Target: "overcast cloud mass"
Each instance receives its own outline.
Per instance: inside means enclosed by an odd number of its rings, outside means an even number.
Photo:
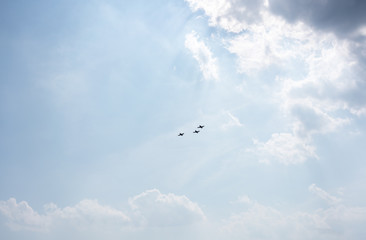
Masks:
[[[366,141],[366,2],[354,0],[318,1],[296,0],[180,0],[136,1],[124,2],[109,0],[53,2],[38,0],[31,3],[27,1],[1,1],[0,6],[0,203],[0,239],[7,239],[215,239],[289,239],[364,239],[366,219],[366,151],[364,145]]]

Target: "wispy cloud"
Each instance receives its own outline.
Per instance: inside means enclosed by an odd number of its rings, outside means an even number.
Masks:
[[[228,116],[229,120],[221,126],[223,130],[224,129],[225,130],[232,127],[242,127],[243,125],[238,118],[231,113],[232,112],[226,111],[225,114],[226,115]]]
[[[313,184],[309,186],[309,191],[315,194],[319,197],[327,202],[327,203],[332,204],[338,204],[342,201],[341,199],[331,195],[327,192],[317,186],[315,185],[317,184]]]
[[[198,34],[196,32],[192,31],[192,32],[186,35],[185,45],[191,52],[193,56],[197,61],[199,64],[201,72],[202,70],[203,75],[206,80],[219,80],[218,71],[217,59],[213,57],[213,54],[203,41],[199,40]]]

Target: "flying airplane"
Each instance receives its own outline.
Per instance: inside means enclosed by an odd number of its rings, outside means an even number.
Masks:
[[[205,125],[200,125],[196,128],[201,128],[201,130],[204,126]]]
[[[183,133],[179,133],[178,137],[179,136],[183,136],[185,134]]]
[[[196,130],[192,133],[199,133],[201,131]]]

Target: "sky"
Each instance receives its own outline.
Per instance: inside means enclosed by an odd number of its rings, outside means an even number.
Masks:
[[[5,0],[0,3],[0,238],[10,240],[26,239],[179,239],[252,239],[256,240],[277,239],[363,239],[366,234],[366,134],[366,3],[361,0],[177,0],[135,1],[95,0],[87,1]],[[197,135],[192,132],[200,125],[204,126]]]

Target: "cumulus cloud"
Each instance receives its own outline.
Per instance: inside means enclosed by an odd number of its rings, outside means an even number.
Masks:
[[[366,17],[363,13],[366,5],[360,1],[339,0],[335,1],[305,1],[301,0],[291,1],[283,0],[257,1],[255,4],[251,1],[219,0],[215,1],[186,0],[194,12],[201,9],[209,18],[209,24],[237,34],[224,35],[221,39],[226,49],[237,57],[237,69],[239,73],[244,73],[249,77],[267,71],[271,67],[276,69],[275,86],[269,98],[278,105],[283,114],[293,120],[287,133],[274,133],[266,143],[255,142],[258,151],[262,150],[268,156],[272,154],[283,163],[301,163],[307,159],[315,156],[312,140],[317,134],[325,134],[339,130],[355,118],[361,117],[366,114],[366,81],[364,80],[366,59]],[[275,151],[272,146],[276,146],[285,139],[295,141]],[[246,14],[239,14],[242,8],[248,13],[253,12],[252,18],[248,18]],[[290,150],[290,154],[283,154],[284,149]],[[288,157],[295,160],[285,161]]]
[[[8,227],[13,230],[24,230],[44,232],[48,232],[57,229],[62,229],[64,228],[85,231],[96,229],[103,231],[118,231],[144,227],[163,227],[187,225],[201,221],[205,219],[205,215],[198,205],[190,200],[185,196],[179,196],[172,194],[162,194],[158,189],[152,189],[142,193],[130,199],[129,202],[131,208],[124,211],[105,205],[100,204],[97,200],[85,199],[73,206],[69,206],[61,208],[53,203],[46,204],[44,207],[45,212],[41,214],[32,209],[26,201],[17,202],[13,197],[6,201],[0,201],[0,213],[6,218]],[[125,213],[130,211],[130,215]]]
[[[49,228],[51,224],[51,218],[45,215],[41,215],[36,212],[29,206],[27,202],[23,201],[17,203],[15,198],[11,198],[6,201],[0,201],[0,211],[8,220],[7,224],[11,229],[16,230],[20,230],[43,231]]]
[[[348,42],[339,40],[330,35],[312,36],[319,41],[318,45],[314,43],[309,46],[309,50],[307,54],[303,56],[304,62],[307,69],[307,74],[301,80],[279,78],[282,82],[282,98],[286,107],[290,106],[292,103],[313,106],[321,111],[331,113],[340,110],[346,110],[353,114],[363,112],[366,105],[366,100],[364,96],[364,82],[356,60],[350,51]]]
[[[282,19],[274,16],[264,10],[261,14],[263,19],[259,22],[249,25],[246,31],[231,38],[224,39],[228,51],[236,55],[238,59],[238,71],[251,75],[271,65],[284,66],[290,65],[294,58],[303,56],[307,50],[313,42],[309,42],[310,29],[300,23],[293,25],[288,24]],[[306,48],[298,48],[302,45],[306,45]]]
[[[318,51],[321,55],[313,54],[308,57],[311,72],[308,77],[313,78],[321,84],[328,83],[323,79],[331,79],[332,83],[325,86],[330,87],[329,96],[333,94],[333,100],[338,101],[343,100],[345,105],[353,114],[360,115],[365,114],[366,97],[365,87],[364,72],[366,61],[366,16],[364,13],[366,10],[366,5],[365,1],[359,0],[310,1],[302,0],[289,1],[285,0],[271,0],[269,5],[271,12],[280,16],[293,25],[296,22],[304,22],[314,30],[333,33],[336,37],[332,39],[330,34],[320,34],[327,36],[328,40],[323,38],[323,40],[318,42],[320,47]],[[323,74],[317,77],[316,73]],[[328,47],[323,45],[328,42]],[[338,88],[341,83],[343,88]],[[322,78],[320,82],[317,78]]]
[[[218,71],[217,59],[213,57],[213,54],[203,41],[199,40],[199,38],[196,32],[192,31],[192,32],[186,35],[185,46],[186,48],[190,50],[193,55],[193,56],[197,61],[199,64],[201,72],[202,70],[203,75],[206,80],[219,80]]]
[[[95,200],[84,200],[73,206],[60,208],[53,204],[46,204],[44,214],[40,214],[35,211],[24,201],[18,203],[12,198],[7,201],[0,201],[0,213],[6,217],[8,226],[13,230],[44,231],[49,233],[37,236],[52,236],[66,230],[74,234],[81,231],[70,231],[74,230],[83,230],[82,233],[100,231],[100,235],[112,239],[120,239],[121,236],[134,239],[139,237],[157,239],[162,236],[168,236],[172,237],[178,233],[183,234],[175,237],[181,239],[205,239],[280,239],[360,239],[366,234],[363,226],[366,222],[366,207],[346,206],[340,198],[332,195],[314,184],[309,186],[309,191],[329,204],[319,208],[315,207],[314,210],[302,211],[285,211],[260,203],[246,195],[240,197],[233,203],[245,205],[245,210],[233,213],[228,217],[223,218],[218,226],[215,219],[207,219],[198,205],[184,196],[180,196],[170,193],[165,195],[156,189],[148,190],[129,199],[130,210],[128,216],[120,210],[99,203]],[[189,228],[194,223],[205,223],[196,228]],[[91,235],[88,239],[99,239],[96,234],[97,238]],[[171,234],[166,229],[174,229]],[[57,239],[64,239],[59,235]]]
[[[270,206],[264,205],[246,196],[239,199],[245,199],[241,202],[248,207],[244,212],[232,214],[231,217],[225,220],[222,229],[227,238],[234,239],[328,239],[361,239],[365,232],[362,226],[366,221],[366,208],[349,206],[341,204],[341,200],[331,195],[314,184],[309,186],[309,190],[330,204],[324,208],[318,208],[312,211],[298,211],[290,213],[279,210]]]
[[[140,219],[138,220],[142,225],[157,226],[171,226],[188,225],[205,219],[205,215],[198,205],[190,200],[185,196],[178,196],[171,193],[167,194],[162,194],[158,189],[153,189],[144,192],[130,199],[129,203],[134,212]]]
[[[119,226],[124,226],[131,221],[122,211],[106,206],[99,204],[97,200],[88,200],[90,199],[83,200],[74,206],[70,207],[60,208],[52,203],[45,205],[45,214],[40,214],[35,211],[24,201],[17,203],[15,198],[11,198],[7,201],[0,201],[0,211],[8,220],[7,224],[11,229],[16,230],[48,231],[57,224],[68,225],[83,229],[88,228],[90,229],[95,226],[102,227],[111,224]]]

